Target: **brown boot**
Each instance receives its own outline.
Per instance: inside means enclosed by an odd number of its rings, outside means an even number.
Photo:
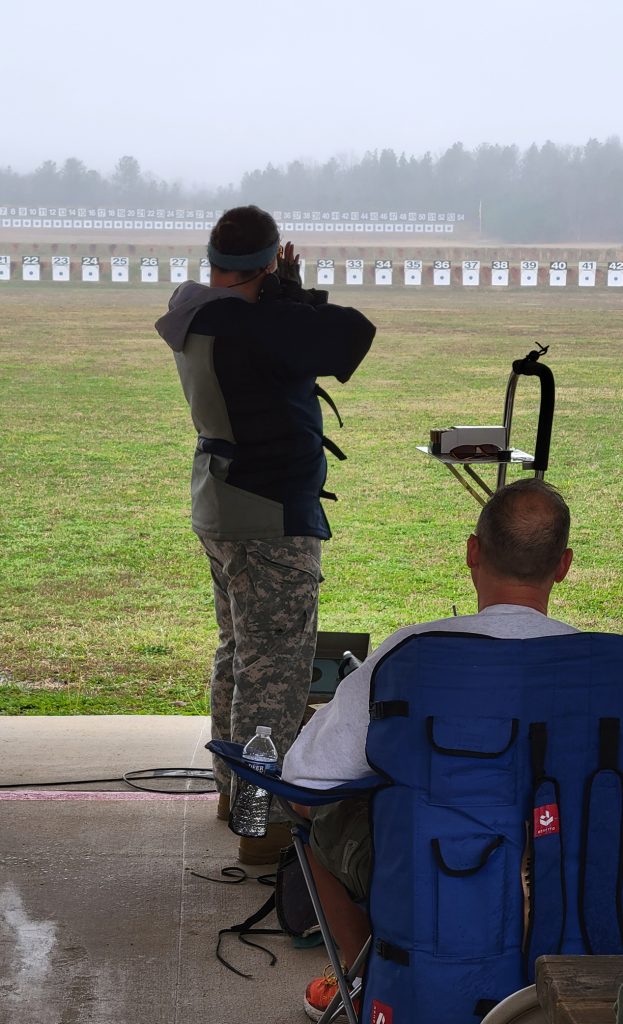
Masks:
[[[230,797],[229,793],[220,793],[219,795],[217,809],[217,820],[228,821],[230,810]]]
[[[266,835],[258,838],[240,837],[238,858],[241,863],[249,865],[275,864],[279,859],[280,850],[291,845],[291,826],[287,823],[269,823]]]

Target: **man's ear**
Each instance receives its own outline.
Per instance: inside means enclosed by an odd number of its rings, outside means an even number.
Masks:
[[[480,559],[479,543],[478,538],[475,534],[471,534],[468,538],[467,542],[466,561],[468,568],[473,569],[478,566]]]
[[[566,576],[572,563],[573,555],[573,551],[571,548],[567,548],[562,555],[554,576],[554,582],[561,582]]]

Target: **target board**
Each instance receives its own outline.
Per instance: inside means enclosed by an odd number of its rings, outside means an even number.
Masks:
[[[384,286],[392,284],[393,274],[392,261],[387,259],[381,259],[379,260],[375,260],[374,265],[375,285]]]
[[[180,283],[188,280],[188,257],[171,257],[169,261],[170,267],[170,281],[173,283]]]
[[[68,281],[70,280],[70,258],[67,256],[53,256],[51,261],[52,263],[52,280],[57,282]]]
[[[491,264],[491,286],[504,287],[509,285],[509,260],[494,260]]]
[[[359,286],[363,285],[364,260],[360,259],[350,259],[346,261],[346,284],[349,285]]]
[[[22,279],[25,281],[40,281],[40,258],[37,256],[22,256]]]
[[[478,286],[480,282],[480,260],[466,260],[462,262],[462,282],[463,286]]]
[[[334,285],[334,259],[323,258],[316,261],[317,275],[317,285]]]
[[[159,279],[159,265],[157,257],[142,257],[140,260],[141,283],[157,283]]]
[[[522,260],[520,264],[520,285],[523,287],[527,287],[536,286],[538,281],[538,261],[532,260]]]
[[[100,269],[98,256],[83,256],[81,260],[81,274],[83,282],[99,282],[100,278]]]
[[[209,259],[205,257],[199,259],[199,283],[209,286],[211,279],[211,271]]]
[[[559,260],[550,263],[549,278],[549,284],[553,287],[562,287],[566,286],[567,280],[567,261]]]
[[[433,264],[433,284],[436,286],[450,286],[451,280],[451,263],[447,260],[436,260]]]
[[[411,259],[411,260],[404,260],[404,282],[405,286],[421,286],[422,282],[422,260]]]
[[[121,256],[111,257],[111,280],[115,282],[128,283],[129,279],[129,257]]]
[[[596,273],[597,265],[596,261],[583,261],[578,264],[578,287],[594,287],[596,283]]]
[[[6,281],[10,280],[10,257],[6,255],[0,255],[0,281]]]
[[[608,263],[607,280],[607,287],[623,287],[623,261],[612,261]]]

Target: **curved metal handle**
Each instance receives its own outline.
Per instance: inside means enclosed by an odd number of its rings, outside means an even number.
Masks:
[[[551,368],[529,357],[514,361],[512,365],[513,371],[516,375],[537,376],[540,382],[540,404],[534,460],[534,473],[543,472],[548,468],[549,451],[550,447],[555,401],[555,387],[553,374]]]

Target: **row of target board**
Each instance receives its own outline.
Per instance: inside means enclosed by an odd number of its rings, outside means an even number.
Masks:
[[[425,271],[432,269],[432,284],[436,286],[450,286],[453,274],[452,262],[448,260],[436,260],[427,268],[421,259],[407,259],[398,264],[389,259],[376,259],[372,265],[374,283],[379,286],[393,285],[395,268],[401,265],[404,286],[421,286]],[[495,260],[486,265],[481,260],[464,260],[456,264],[462,285],[475,287],[483,283],[504,287],[511,283],[511,265],[509,260]],[[168,280],[172,283],[181,283],[189,279],[189,257],[172,257],[165,260],[150,256],[140,258],[138,265],[140,283],[159,283],[162,266],[168,267]],[[51,279],[58,282],[69,281],[76,266],[69,256],[50,256]],[[518,282],[522,287],[536,286],[539,282],[539,260],[521,260],[518,267]],[[329,258],[315,260],[316,285],[334,286],[337,261]],[[22,281],[40,281],[43,267],[48,263],[37,255],[21,257]],[[78,265],[83,282],[99,282],[103,262],[96,256],[82,256]],[[110,278],[113,282],[126,283],[130,281],[130,257],[113,255],[110,259]],[[545,268],[550,286],[563,287],[567,285],[568,261],[558,260],[549,263]],[[583,287],[595,287],[598,268],[597,261],[580,261],[577,266],[577,285]],[[345,285],[363,285],[365,264],[363,259],[345,259]],[[606,266],[605,284],[610,287],[623,287],[623,261],[609,261]],[[11,257],[0,254],[0,281],[9,281],[11,277]],[[206,257],[199,260],[199,282],[210,284],[210,264]],[[300,261],[301,273],[304,282],[308,269],[305,259]],[[486,266],[488,273],[486,282],[481,282],[482,271]]]

